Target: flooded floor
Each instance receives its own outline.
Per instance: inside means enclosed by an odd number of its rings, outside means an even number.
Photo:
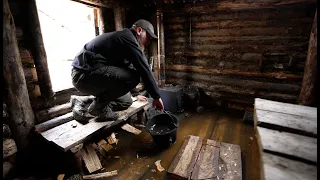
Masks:
[[[113,177],[106,178],[104,179],[121,180],[155,179],[157,180],[166,179],[166,171],[159,172],[154,164],[154,161],[161,160],[161,165],[167,170],[183,142],[184,138],[188,135],[193,135],[218,141],[240,145],[242,154],[243,179],[248,180],[258,180],[260,171],[258,149],[256,137],[254,133],[253,126],[243,123],[242,119],[243,115],[243,111],[227,110],[217,110],[207,110],[201,113],[197,113],[185,112],[177,115],[180,124],[177,133],[177,139],[175,144],[162,151],[157,148],[155,148],[151,137],[148,132],[140,128],[143,132],[137,136],[119,129],[116,136],[120,140],[113,150],[108,154],[109,158],[103,158],[102,164],[106,171],[118,170],[118,175]]]
[[[113,149],[104,157],[97,153],[100,157],[101,162],[104,169],[100,172],[118,170],[118,175],[103,179],[112,180],[136,180],[140,179],[147,180],[158,180],[167,179],[166,175],[166,171],[159,172],[154,164],[157,160],[161,160],[161,166],[167,170],[183,142],[185,137],[189,135],[193,135],[218,141],[240,145],[242,157],[243,180],[259,180],[260,167],[259,164],[260,159],[258,151],[257,141],[252,125],[244,124],[242,120],[244,111],[213,109],[211,110],[206,110],[201,113],[191,112],[186,111],[177,115],[179,122],[179,126],[177,133],[176,143],[163,150],[156,148],[149,133],[143,128],[136,127],[142,130],[141,134],[137,135],[127,132],[118,127],[113,129],[103,136],[99,135],[97,139],[91,141],[106,139],[108,133],[115,132],[118,140],[118,144],[113,146]],[[34,179],[47,179],[43,177],[52,177],[48,179],[57,179],[58,174],[66,174],[65,179],[71,179],[69,177],[77,174],[81,171],[86,175],[86,169],[79,159],[75,157],[73,153],[69,152],[65,153],[58,149],[53,145],[45,141],[40,137],[30,142],[30,146],[35,148],[31,148],[28,155],[21,155],[21,170],[21,175],[26,177],[33,176],[38,177]],[[78,168],[82,165],[82,168]]]

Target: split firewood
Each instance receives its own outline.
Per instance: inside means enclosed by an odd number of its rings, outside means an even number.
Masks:
[[[89,175],[85,175],[84,174],[83,179],[93,179],[102,178],[114,176],[118,174],[118,171],[116,170],[109,172],[100,173]]]
[[[115,133],[112,133],[108,138],[107,136],[107,140],[110,145],[115,144],[119,143],[118,142],[118,139],[116,139]]]
[[[139,135],[142,131],[138,129],[137,129],[134,127],[128,124],[126,124],[121,127],[122,129],[127,131],[136,135]]]
[[[90,173],[94,172],[101,169],[102,167],[101,163],[92,145],[89,144],[80,150],[80,152],[82,157],[84,161],[85,165]]]
[[[156,166],[158,171],[161,172],[165,170],[161,165],[160,162],[162,160],[157,160],[155,163]]]
[[[98,142],[98,147],[102,148],[103,150],[107,152],[111,150],[112,148],[113,150],[113,146],[112,146],[109,144],[103,139]]]

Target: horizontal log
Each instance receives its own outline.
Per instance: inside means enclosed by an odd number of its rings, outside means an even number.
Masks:
[[[200,29],[192,30],[191,28],[191,37],[201,37],[220,36],[271,36],[276,34],[278,36],[308,36],[310,31],[306,31],[306,27],[293,28],[287,27],[251,27],[249,28],[225,29],[218,29],[214,28],[210,29]],[[187,30],[167,30],[165,31],[167,38],[182,37],[189,37],[190,35],[190,29],[185,29]]]
[[[176,54],[186,54],[204,56],[211,56],[216,54],[216,52],[221,52],[225,53],[228,52],[249,53],[247,52],[254,53],[264,53],[262,54],[280,52],[286,53],[291,52],[293,53],[298,51],[303,52],[307,50],[308,46],[308,42],[303,42],[305,43],[295,43],[284,45],[270,45],[248,44],[227,44],[223,45],[209,44],[192,44],[191,46],[187,44],[181,45],[167,45],[168,50],[166,52],[167,55]]]
[[[218,37],[220,36],[200,37],[192,37],[191,42],[191,44],[241,44],[245,43],[250,44],[254,44],[275,45],[286,45],[289,43],[297,43],[308,42],[309,37],[305,36],[287,36],[289,37],[281,36],[276,36],[272,35],[270,36],[239,36],[241,37],[230,36]],[[176,44],[180,44],[182,45],[190,43],[188,38],[182,37],[176,37],[174,38],[166,39],[166,44],[169,45]]]
[[[63,115],[44,122],[35,126],[35,132],[39,133],[43,132],[52,128],[60,125],[70,121],[73,120],[73,113],[71,112],[68,113]]]
[[[102,7],[111,8],[113,7],[113,3],[110,3],[113,1],[108,1],[92,0],[71,0],[73,1],[87,5]]]
[[[71,94],[72,95],[85,95],[85,94],[80,92],[74,88],[70,88],[70,89],[63,90],[55,93],[53,102],[51,103],[54,105],[63,104],[70,101]]]
[[[222,10],[234,11],[239,10],[249,10],[264,9],[275,8],[273,9],[289,6],[295,6],[311,4],[315,5],[316,1],[314,0],[296,0],[284,1],[280,0],[274,1],[271,4],[269,0],[265,0],[267,1],[252,2],[248,3],[241,1],[218,1],[202,2],[198,2],[195,6],[193,3],[189,3],[185,5],[180,8],[168,8],[170,7],[165,8],[165,12],[163,13],[169,13],[182,11],[187,13],[198,12],[223,11]]]
[[[296,102],[298,96],[293,95],[289,94],[279,93],[274,93],[263,91],[256,91],[252,90],[235,88],[226,86],[224,90],[222,85],[221,87],[217,86],[212,85],[212,86],[204,84],[205,83],[197,83],[200,81],[192,81],[184,82],[180,80],[176,79],[168,79],[168,81],[166,82],[176,85],[182,85],[180,86],[191,85],[197,87],[198,87],[211,94],[211,97],[214,97],[220,99],[220,98],[225,99],[223,98],[225,95],[229,95],[227,99],[226,97],[225,100],[228,100],[231,96],[233,100],[237,98],[232,96],[236,95],[239,99],[243,99],[242,98],[241,96],[245,97],[250,98],[250,102],[254,97],[258,97],[266,99],[277,100],[283,101]]]
[[[193,31],[197,29],[217,28],[224,29],[244,28],[253,27],[270,27],[275,28],[282,27],[289,28],[302,27],[306,27],[311,26],[309,25],[313,23],[311,18],[304,17],[306,18],[291,19],[285,20],[287,21],[281,20],[267,20],[263,21],[259,20],[231,20],[209,21],[199,21],[199,20],[191,23],[191,27]],[[190,28],[190,20],[184,19],[182,19],[182,21],[174,23],[168,23],[166,27],[166,30],[189,30]]]
[[[17,152],[17,147],[15,141],[12,139],[6,139],[4,140],[3,141],[3,159],[5,159],[11,156]]]
[[[247,72],[236,70],[223,70],[213,69],[209,69],[205,67],[199,66],[195,66],[177,65],[167,65],[166,68],[166,70],[182,71],[187,71],[193,73],[202,73],[214,75],[234,75],[238,76],[257,77],[271,78],[280,79],[289,79],[302,80],[303,76],[301,75],[290,74],[281,72],[270,72],[266,73],[256,72]]]
[[[55,117],[60,116],[67,113],[71,111],[71,103],[69,102],[64,104],[56,106],[55,106],[51,108],[44,110],[43,110],[36,112],[36,117],[37,123],[45,122],[46,121]]]
[[[182,11],[177,7],[169,7],[165,8],[165,12],[166,16],[164,16],[164,22],[165,28],[169,24],[184,21],[189,21],[193,22],[206,21],[210,22],[224,20],[243,20],[247,21],[252,20],[258,20],[265,21],[269,20],[286,21],[290,19],[309,18],[313,19],[315,11],[314,4],[306,4],[303,6],[298,6],[294,8],[270,9],[271,8],[265,9],[262,8],[248,11],[244,10],[230,11],[212,11],[210,10],[205,12],[197,11],[193,11],[192,14]],[[179,11],[173,12],[172,9],[174,10],[179,9]],[[170,11],[172,12],[166,12],[166,10]]]
[[[171,71],[167,72],[168,79],[170,79],[180,81],[192,81],[204,83],[209,83],[209,86],[213,88],[220,85],[233,86],[240,88],[243,88],[253,90],[265,90],[277,92],[283,92],[295,94],[299,94],[301,87],[301,86],[293,84],[274,83],[270,82],[261,82],[253,80],[248,80],[236,78],[231,78],[220,76],[215,76],[199,74],[191,74],[187,72],[173,72]],[[228,87],[222,86],[221,89],[223,90]]]

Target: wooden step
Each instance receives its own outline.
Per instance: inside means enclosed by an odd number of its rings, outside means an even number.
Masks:
[[[75,120],[70,121],[40,133],[46,140],[53,143],[63,150],[66,151],[78,144],[84,142],[87,138],[103,128],[106,129],[115,126],[120,123],[125,121],[131,116],[135,114],[140,111],[144,110],[144,107],[148,105],[147,101],[141,102],[143,101],[135,101],[129,108],[123,111],[118,111],[119,118],[116,121],[98,122],[95,121],[96,118],[91,119],[88,124],[82,124]]]

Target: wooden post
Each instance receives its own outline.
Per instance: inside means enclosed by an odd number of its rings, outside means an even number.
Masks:
[[[105,33],[105,19],[103,15],[103,12],[105,8],[100,7],[100,9],[99,7],[97,14],[98,12],[98,19],[99,35],[100,35],[104,33]]]
[[[317,11],[316,11],[314,20],[310,36],[308,51],[307,57],[305,65],[304,75],[302,83],[302,86],[299,99],[299,104],[304,105],[315,105],[317,97],[316,96],[316,92],[317,92],[316,88],[317,80]]]
[[[3,0],[3,77],[4,79],[6,92],[4,94],[5,100],[8,108],[9,116],[12,120],[8,121],[13,136],[17,143],[19,149],[24,149],[28,142],[27,138],[30,130],[35,124],[35,118],[30,102],[27,88],[23,70],[21,61],[16,38],[14,21],[9,7],[8,0]]]
[[[28,23],[26,24],[28,24],[26,28],[28,28],[28,35],[25,35],[28,37],[28,41],[31,42],[30,46],[35,65],[37,73],[38,79],[38,83],[40,88],[41,96],[46,99],[53,97],[54,93],[53,93],[51,81],[48,68],[46,51],[45,50],[42,36],[40,24],[38,16],[37,8],[35,0],[27,0],[25,4],[26,6],[27,12],[25,16],[26,16]]]
[[[163,87],[165,84],[165,54],[164,37],[163,18],[163,0],[160,0],[158,4],[157,13],[157,26],[158,44],[158,69],[160,73],[160,79],[159,83],[160,87]]]
[[[156,82],[159,84],[159,70],[158,66],[159,62],[158,64],[157,47],[157,43],[159,43],[155,40],[150,43],[149,54],[149,56],[151,59],[153,63],[152,64],[152,68]],[[154,13],[151,18],[151,23],[154,24],[152,25],[157,24],[157,18],[156,13]],[[157,30],[157,28],[155,28],[155,31],[158,31]],[[154,32],[156,33],[157,33],[157,32]]]
[[[125,9],[122,7],[118,5],[114,5],[114,16],[115,24],[115,28],[118,32],[118,30],[122,30],[125,26]]]

